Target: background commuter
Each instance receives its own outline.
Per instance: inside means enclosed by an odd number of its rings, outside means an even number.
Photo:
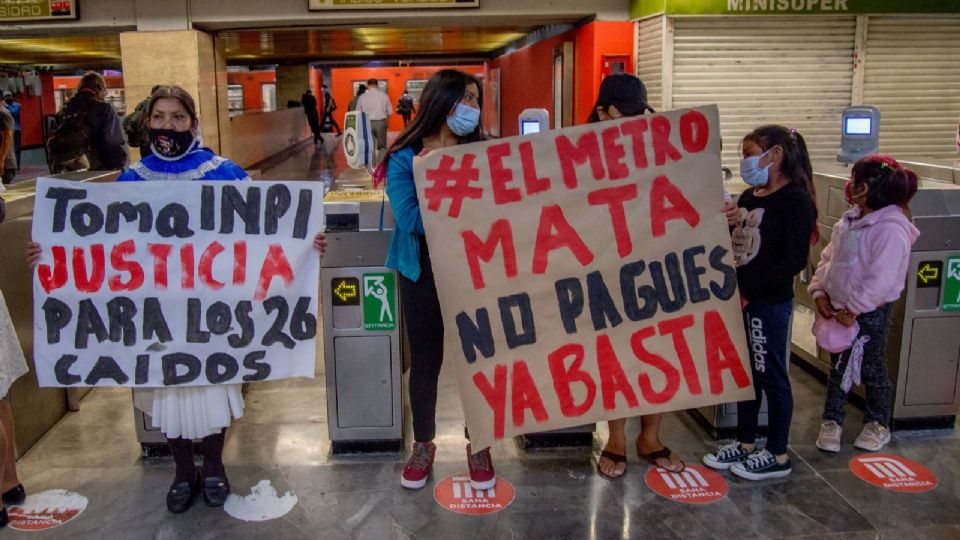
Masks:
[[[655,112],[648,103],[646,90],[643,84],[637,77],[626,74],[615,74],[605,77],[601,84],[596,102],[588,119],[589,123],[639,115],[648,111]],[[651,463],[672,472],[678,472],[684,469],[685,463],[660,441],[659,430],[662,418],[662,414],[641,415],[641,431],[635,442],[638,456]],[[608,421],[610,435],[597,463],[598,471],[603,475],[614,478],[622,476],[626,468],[626,446],[625,429],[626,419]]]
[[[816,444],[822,451],[839,452],[848,393],[851,387],[862,380],[866,390],[866,403],[864,425],[853,446],[872,452],[880,451],[890,440],[889,422],[892,403],[891,386],[886,367],[886,343],[889,330],[892,302],[898,300],[903,289],[912,245],[920,234],[908,216],[908,205],[918,188],[918,176],[889,156],[874,155],[861,158],[854,166],[845,190],[848,203],[853,205],[834,226],[830,242],[822,253],[816,272],[808,288],[818,308],[813,331],[821,345],[830,352],[834,367],[829,373],[822,428]]]
[[[404,129],[408,126],[411,116],[415,111],[413,98],[409,94],[406,89],[398,100],[396,111],[403,117]]]
[[[788,373],[789,327],[792,313],[794,277],[806,266],[811,239],[815,242],[817,213],[810,160],[804,138],[795,130],[776,125],[758,127],[742,140],[741,176],[750,187],[738,197],[739,212],[727,215],[731,223],[734,258],[745,319],[756,399],[737,403],[737,440],[704,457],[704,463],[716,469],[731,469],[735,475],[751,480],[788,476],[793,467],[786,449],[793,410],[793,394]],[[765,449],[755,445],[759,412],[764,394],[768,405],[768,437]]]
[[[127,163],[127,150],[120,118],[112,105],[104,101],[106,96],[106,83],[102,76],[94,72],[88,72],[82,77],[75,94],[57,115],[57,125],[47,142],[51,173],[81,170],[104,171],[122,169]]]
[[[127,142],[129,146],[139,148],[141,158],[151,155],[149,133],[147,124],[146,111],[149,105],[150,95],[135,107],[134,111],[125,117],[122,123],[123,128],[127,138]],[[161,86],[156,84],[151,90],[151,96]]]
[[[320,130],[320,126],[318,110],[318,103],[309,88],[302,96],[301,101],[308,123],[313,134],[313,140],[314,144],[324,142]]]
[[[16,175],[17,169],[17,162],[15,157],[14,144],[14,121],[13,117],[4,104],[0,104],[0,163],[2,163],[2,184],[5,185],[12,183]]]
[[[332,113],[338,108],[336,102],[333,97],[327,86],[323,84],[323,106],[324,114],[323,118],[320,122],[322,126],[328,123],[336,130],[338,136],[342,136],[342,130]]]
[[[348,113],[356,110],[358,100],[359,100],[360,96],[366,92],[367,88],[365,84],[359,84],[356,95],[352,98],[348,105]]]
[[[5,91],[3,97],[7,109],[13,117],[14,121],[14,151],[17,164],[17,170],[19,170],[21,165],[21,119],[20,117],[21,105],[14,100],[13,94],[9,91]]]
[[[239,383],[193,387],[165,387],[139,393],[135,402],[137,407],[151,415],[153,423],[165,435],[175,462],[175,478],[166,498],[167,508],[174,513],[186,512],[201,489],[208,506],[222,506],[230,491],[222,458],[226,430],[232,419],[241,417],[245,407]],[[116,181],[251,180],[241,167],[203,147],[199,135],[199,122],[194,101],[190,94],[178,86],[161,86],[151,96],[147,111],[148,126],[153,154],[134,163]],[[199,472],[194,465],[193,439],[202,439],[203,466]],[[29,243],[27,249],[27,261],[34,268],[40,252],[39,244]],[[319,249],[322,240],[318,235],[314,242]]]
[[[392,111],[391,103],[388,95],[380,90],[376,79],[368,79],[367,84],[367,91],[358,99],[357,110],[366,113],[370,121],[372,135],[376,142],[376,156],[374,163],[378,165],[383,158],[383,153],[387,145],[387,120]]]
[[[414,182],[413,165],[415,157],[427,151],[483,139],[479,123],[482,100],[479,83],[472,75],[448,68],[433,75],[424,89],[420,113],[392,144],[375,176],[375,184],[387,180],[386,189],[396,220],[386,264],[400,273],[400,294],[411,358],[408,388],[415,442],[411,454],[402,472],[401,486],[411,489],[420,489],[426,484],[435,456],[437,385],[443,359],[443,322]],[[488,447],[475,453],[469,444],[466,446],[471,482],[475,489],[489,489],[495,485],[496,479]]]
[[[2,504],[0,504],[0,528],[5,527],[9,520],[6,507],[23,504],[26,494],[17,474],[16,463],[15,428],[10,403],[5,398],[13,382],[29,371],[24,356],[2,293],[0,291],[0,493],[2,493]]]

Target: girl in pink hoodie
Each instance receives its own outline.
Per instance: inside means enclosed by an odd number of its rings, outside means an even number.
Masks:
[[[834,226],[831,241],[823,251],[819,265],[808,289],[815,299],[817,310],[814,332],[820,345],[831,352],[834,367],[828,375],[827,393],[822,427],[816,444],[822,451],[839,452],[848,393],[853,383],[864,382],[866,391],[864,427],[854,443],[856,448],[878,452],[890,439],[891,384],[886,370],[885,347],[890,324],[891,303],[898,299],[904,287],[911,246],[920,233],[910,220],[908,204],[918,189],[917,175],[888,156],[876,154],[861,159],[855,165],[845,187],[847,201],[853,205]]]

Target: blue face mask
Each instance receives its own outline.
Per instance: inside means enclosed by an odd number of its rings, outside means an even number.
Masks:
[[[462,137],[471,133],[478,127],[480,115],[480,110],[466,105],[462,103],[458,103],[453,113],[447,116],[446,121],[448,126],[455,135]]]
[[[749,185],[755,187],[766,186],[769,180],[769,168],[772,163],[760,169],[759,162],[771,149],[758,156],[752,156],[742,159],[740,166],[740,174],[743,180]]]

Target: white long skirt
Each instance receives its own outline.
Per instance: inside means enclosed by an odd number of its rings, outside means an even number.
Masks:
[[[152,391],[152,404],[150,408],[153,426],[158,428],[169,438],[199,439],[219,432],[230,425],[232,418],[239,418],[243,416],[244,403],[240,384],[191,387],[158,388]]]

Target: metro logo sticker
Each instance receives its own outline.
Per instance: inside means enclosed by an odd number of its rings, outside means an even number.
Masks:
[[[363,325],[365,330],[394,330],[397,326],[396,293],[395,276],[392,272],[385,273],[363,273]]]
[[[849,463],[850,470],[862,480],[875,486],[895,491],[907,493],[917,493],[929,491],[935,489],[938,484],[937,476],[929,469],[920,464],[906,458],[890,454],[869,453],[860,455],[852,459]]]
[[[85,496],[72,492],[59,489],[28,495],[24,504],[8,508],[8,514],[10,519],[9,526],[14,529],[22,531],[40,531],[54,528],[69,522],[83,512],[87,506],[88,500]]]
[[[645,475],[645,482],[650,489],[661,496],[676,502],[692,504],[706,504],[714,502],[726,496],[728,492],[728,484],[722,476],[707,469],[696,465],[687,465],[682,472],[671,472],[659,467],[650,467]]]
[[[497,477],[496,485],[492,488],[484,490],[474,490],[470,483],[469,472],[463,472],[445,478],[438,483],[434,490],[434,498],[440,506],[457,513],[471,515],[479,515],[499,512],[506,508],[513,502],[515,495],[515,490],[511,483],[502,478]]]

